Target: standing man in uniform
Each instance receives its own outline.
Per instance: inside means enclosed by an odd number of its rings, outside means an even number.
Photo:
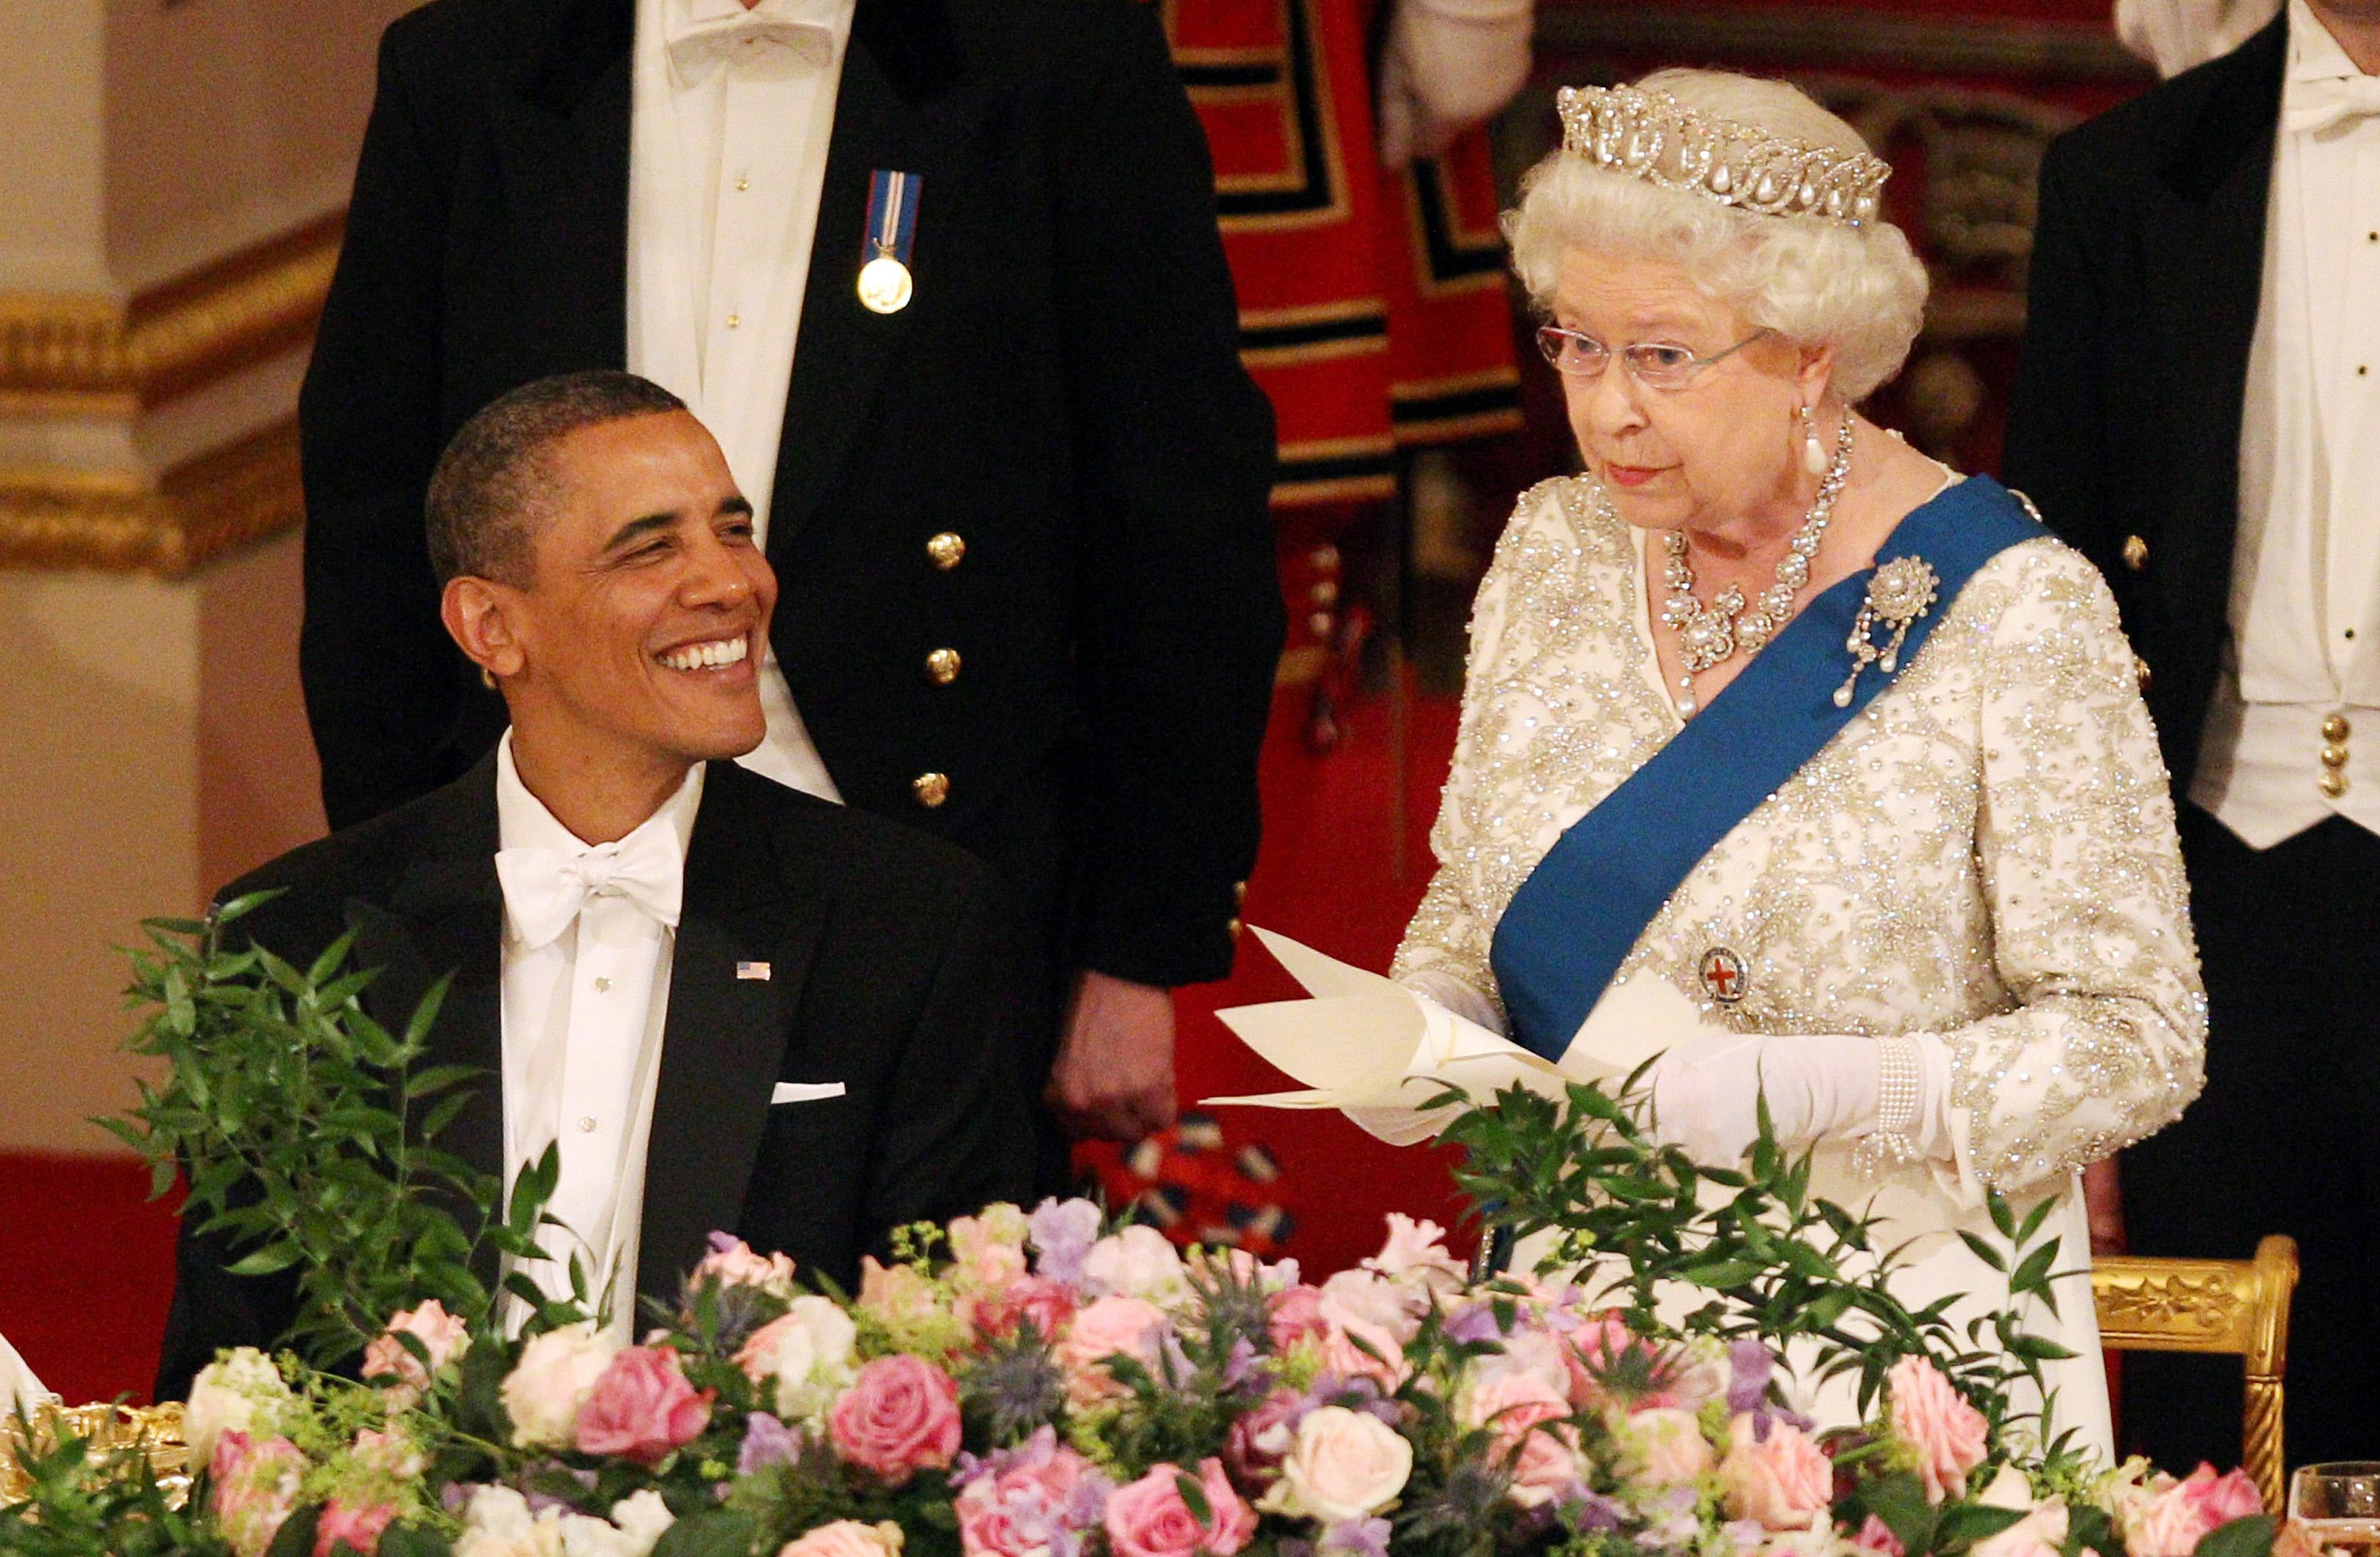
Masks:
[[[2210,1010],[2206,1089],[2181,1124],[2120,1156],[2124,1219],[2134,1253],[2245,1257],[2264,1234],[2292,1234],[2302,1254],[2286,1382],[2286,1451],[2291,1464],[2364,1454],[2380,1364],[2369,1343],[2380,1312],[2380,774],[2370,762],[2380,731],[2380,10],[2368,0],[2290,0],[2283,15],[2239,48],[2060,138],[2044,162],[2024,358],[2008,433],[2005,473],[2114,585],[2173,780]],[[2237,1462],[2240,1419],[2234,1388],[2184,1358],[2126,1359],[2127,1441],[2162,1463]]]
[[[1171,987],[1229,970],[1238,891],[1257,844],[1257,760],[1282,629],[1265,510],[1273,460],[1270,412],[1242,370],[1206,152],[1152,6],[1110,0],[436,0],[388,30],[343,254],[301,401],[308,513],[304,679],[332,824],[346,826],[451,781],[494,743],[504,710],[443,634],[419,515],[437,451],[471,413],[512,386],[561,371],[625,367],[675,391],[718,436],[783,590],[760,683],[769,736],[747,764],[794,787],[914,822],[995,865],[1043,1034],[1027,1062],[1068,1131],[1130,1138],[1173,1117]]]

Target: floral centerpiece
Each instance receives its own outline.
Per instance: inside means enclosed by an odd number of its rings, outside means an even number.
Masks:
[[[30,1494],[0,1511],[0,1553],[307,1557],[2260,1557],[2301,1543],[2266,1516],[2244,1475],[2095,1466],[2022,1408],[2015,1381],[2039,1356],[2004,1317],[1991,1348],[1899,1308],[1845,1258],[1869,1243],[1865,1222],[1807,1194],[1806,1169],[1764,1144],[1740,1171],[1702,1169],[1638,1133],[1630,1099],[1577,1088],[1564,1109],[1513,1094],[1456,1125],[1495,1226],[1560,1230],[1559,1257],[1617,1257],[1621,1277],[1595,1289],[1536,1273],[1472,1279],[1432,1224],[1392,1214],[1378,1254],[1324,1279],[1236,1250],[1182,1253],[1148,1226],[1109,1226],[1093,1202],[1060,1199],[904,1230],[849,1295],[725,1235],[634,1344],[614,1338],[585,1302],[545,1301],[516,1272],[519,1321],[446,1255],[469,1244],[458,1231],[430,1238],[446,1290],[361,1325],[359,1298],[406,1278],[357,1254],[318,1269],[314,1360],[237,1350],[200,1374],[184,1417],[196,1479],[181,1503],[140,1456],[98,1460],[70,1433],[18,1454]],[[268,1253],[317,1235],[288,1184],[384,1177],[400,1146],[358,1118],[352,1137],[270,1158],[261,1196],[212,1171],[208,1023],[238,1023],[246,1043],[343,1048],[336,1085],[406,1092],[413,1034],[358,1033],[353,980],[332,956],[305,972],[220,948],[205,926],[161,936],[160,1011],[140,1042],[170,1046],[176,1077],[144,1102],[143,1145],[191,1160],[196,1176]],[[1815,1343],[1824,1369],[1859,1371],[1866,1419],[1823,1434],[1797,1411],[1780,1345]],[[527,1259],[551,1157],[481,1230]],[[2013,1286],[2037,1286],[2056,1251],[2001,1210]],[[1684,1324],[1664,1324],[1649,1298],[1655,1278],[1710,1293]]]

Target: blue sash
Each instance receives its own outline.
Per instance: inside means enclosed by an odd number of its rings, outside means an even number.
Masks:
[[[1866,707],[1891,680],[1872,667],[1859,677],[1848,707],[1832,701],[1853,663],[1845,646],[1867,594],[1872,567],[1838,582],[1817,596],[1661,749],[1563,833],[1516,893],[1496,929],[1490,957],[1515,1040],[1550,1061],[1559,1059],[1654,916],[1703,858]],[[1988,477],[1975,475],[1907,514],[1876,554],[1878,564],[1917,555],[1937,577],[1937,602],[1910,626],[1899,656],[1911,663],[1973,573],[2005,548],[2047,534],[2015,495]]]

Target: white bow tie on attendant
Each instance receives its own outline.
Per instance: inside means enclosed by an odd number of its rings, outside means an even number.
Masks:
[[[2317,132],[2342,123],[2380,115],[2380,77],[2360,75],[2293,81],[2289,85],[2282,128],[2290,133]]]
[[[665,927],[675,928],[681,916],[683,866],[672,834],[655,828],[617,844],[605,844],[577,856],[544,848],[518,847],[499,850],[494,858],[508,913],[524,945],[533,949],[551,943],[572,925],[589,898],[616,896],[633,903]]]
[[[665,39],[672,65],[687,81],[697,80],[729,61],[738,51],[786,50],[802,64],[819,69],[832,65],[834,55],[833,32],[824,20],[782,15],[773,9],[757,8],[696,19],[674,18]]]

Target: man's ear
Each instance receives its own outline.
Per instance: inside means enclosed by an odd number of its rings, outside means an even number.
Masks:
[[[441,595],[441,618],[447,631],[468,658],[479,665],[491,685],[522,673],[528,660],[519,631],[520,592],[507,585],[468,575],[450,578]]]

